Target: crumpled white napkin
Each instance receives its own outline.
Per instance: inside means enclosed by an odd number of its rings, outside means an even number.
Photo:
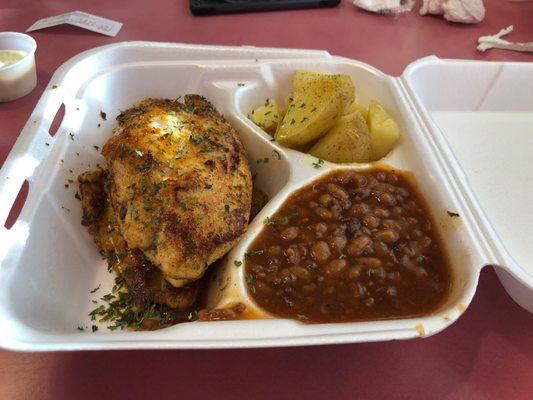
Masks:
[[[479,23],[484,19],[485,13],[485,9],[482,0],[423,0],[423,4],[419,12],[422,15],[430,14],[437,15],[442,14],[445,19],[452,22],[469,23]]]
[[[411,11],[414,4],[414,0],[353,0],[353,4],[358,7],[371,12],[377,13],[392,14],[396,14]]]
[[[478,42],[477,50],[483,52],[489,49],[494,48],[504,49],[517,51],[528,52],[533,52],[533,42],[517,43],[519,42],[511,42],[501,39],[501,37],[506,35],[513,31],[513,25],[501,30],[500,32],[494,35],[485,36],[479,37]]]

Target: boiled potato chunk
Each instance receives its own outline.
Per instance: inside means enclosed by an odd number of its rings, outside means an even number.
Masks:
[[[368,128],[364,116],[358,111],[346,115],[338,118],[335,122],[333,128],[329,131],[310,149],[309,154],[321,159],[333,162],[342,163],[359,162],[361,163],[370,161],[371,157],[371,146]]]
[[[367,119],[369,128],[369,132],[372,151],[372,159],[376,160],[380,159],[390,152],[399,138],[400,134],[400,129],[395,121],[384,109],[381,104],[375,101],[372,101],[369,106]]]
[[[277,104],[274,100],[267,99],[264,105],[257,108],[252,111],[251,115],[251,119],[254,123],[265,131],[271,134],[274,134],[281,119],[281,113],[279,108]]]
[[[360,112],[366,120],[367,119],[368,109],[367,107],[363,105],[356,101],[355,101],[350,104],[349,105],[345,111],[345,114],[349,114],[356,111]]]
[[[288,147],[293,147],[308,144],[321,136],[333,126],[336,118],[342,114],[347,106],[354,98],[355,90],[350,77],[345,75],[332,75],[307,71],[297,71],[293,78],[293,90],[292,100],[288,106],[283,119],[279,125],[274,138],[280,143]]]

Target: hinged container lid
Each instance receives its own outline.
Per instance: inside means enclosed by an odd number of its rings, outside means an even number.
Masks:
[[[533,157],[533,63],[524,63],[442,60],[433,56],[416,61],[408,66],[401,78],[402,84],[423,122],[432,133],[434,142],[442,153],[471,212],[480,237],[475,239],[481,242],[488,264],[498,265],[497,272],[508,292],[523,307],[533,312],[533,247],[531,243],[533,224],[533,171],[530,164]]]

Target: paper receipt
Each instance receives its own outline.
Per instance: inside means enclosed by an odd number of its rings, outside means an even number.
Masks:
[[[26,32],[33,31],[59,25],[64,24],[68,24],[80,27],[92,31],[109,36],[116,36],[123,24],[120,22],[104,18],[80,11],[75,11],[63,14],[38,20],[27,29]]]

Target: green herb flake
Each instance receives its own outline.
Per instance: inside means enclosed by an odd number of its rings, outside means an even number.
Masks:
[[[460,214],[459,214],[455,212],[447,211],[448,216],[452,218],[459,217],[460,217]]]
[[[84,328],[82,326],[78,326],[77,329],[77,330],[82,331],[84,331]]]
[[[74,141],[74,134],[73,133],[69,133],[69,136],[72,141]]]
[[[283,299],[286,304],[290,307],[293,307],[294,305],[293,301],[286,297],[283,298]]]
[[[100,284],[92,290],[89,292],[92,294],[99,290],[101,286],[101,284]]]
[[[241,267],[242,265],[242,261],[238,260],[236,260],[235,259],[234,264],[236,267]]]
[[[135,209],[135,205],[132,205],[130,210],[130,214],[131,218],[136,220],[138,217],[138,213],[136,207]]]
[[[323,164],[324,164],[324,160],[320,159],[317,159],[317,161],[312,163],[313,167],[316,169],[322,168]]]
[[[247,85],[244,83],[238,83],[237,86],[239,87],[243,87]]]
[[[230,208],[231,207],[227,204],[225,204],[224,207],[225,212],[229,212]]]
[[[213,185],[211,184],[205,184],[204,187],[204,189],[212,189]]]
[[[92,325],[91,330],[92,328],[92,332],[94,332],[98,331],[98,326],[94,325]]]
[[[254,281],[254,277],[253,273],[249,273],[246,277],[246,281],[250,284]]]
[[[142,151],[138,150],[134,150],[134,154],[139,157],[143,157],[144,153]]]
[[[179,202],[179,207],[184,210],[188,209],[187,208],[185,203],[183,202]]]

